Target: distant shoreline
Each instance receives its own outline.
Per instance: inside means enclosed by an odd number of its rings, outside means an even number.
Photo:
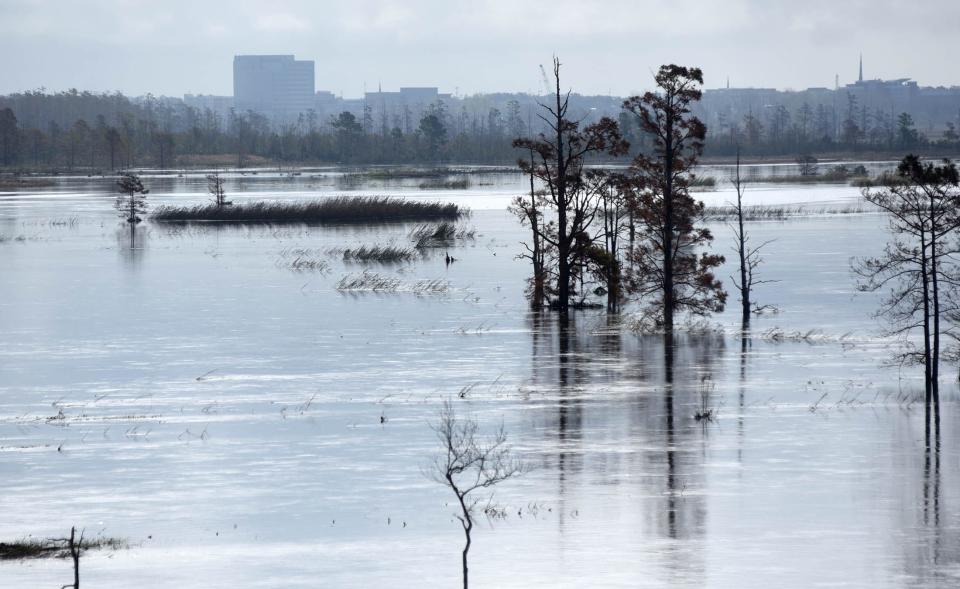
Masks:
[[[431,171],[435,176],[439,172],[448,171],[450,175],[481,173],[521,173],[516,166],[503,163],[440,162],[430,163],[359,164],[328,162],[276,162],[258,158],[257,162],[250,162],[247,167],[239,168],[234,165],[216,165],[187,161],[174,166],[161,169],[150,167],[133,167],[133,171],[158,175],[171,175],[217,171],[253,175],[272,172],[291,173],[312,170],[319,172],[331,171],[363,174],[372,170],[408,170]],[[41,187],[30,178],[54,176],[71,177],[111,177],[119,174],[122,168],[115,171],[77,166],[72,169],[16,167],[0,168],[0,185],[6,188],[21,187]],[[841,153],[812,154],[820,165],[879,163],[896,164],[906,154],[876,153],[849,154]],[[740,157],[740,164],[745,166],[766,165],[796,165],[796,155],[783,155],[765,156],[745,155]],[[702,156],[697,165],[701,167],[735,165],[737,156]],[[591,166],[621,168],[629,165],[630,159],[622,158],[618,160],[594,162]],[[960,161],[960,154],[923,154],[922,159],[933,161],[945,159]]]

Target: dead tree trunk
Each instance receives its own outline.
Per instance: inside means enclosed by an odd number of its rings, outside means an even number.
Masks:
[[[751,313],[750,310],[751,301],[750,300],[751,290],[748,283],[748,276],[746,242],[744,230],[744,223],[742,199],[742,184],[740,174],[740,155],[738,149],[736,161],[736,167],[735,186],[737,194],[737,203],[736,207],[737,213],[738,230],[737,235],[737,247],[739,256],[740,270],[740,285],[742,316],[742,326],[744,330],[749,326]]]
[[[76,537],[76,529],[72,526],[68,543],[68,547],[73,564],[74,576],[74,580],[72,584],[63,585],[60,589],[80,589],[79,561],[83,540],[83,533],[82,531],[78,540]]]

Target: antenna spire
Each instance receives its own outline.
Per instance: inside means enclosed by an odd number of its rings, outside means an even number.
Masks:
[[[859,66],[859,82],[863,83],[863,61],[862,52],[860,53]]]

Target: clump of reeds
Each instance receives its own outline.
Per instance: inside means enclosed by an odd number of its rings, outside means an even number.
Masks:
[[[288,265],[289,269],[299,272],[325,272],[329,270],[329,265],[326,261],[305,256],[299,256],[290,261]]]
[[[297,272],[317,272],[324,273],[329,270],[329,264],[318,257],[322,253],[318,250],[308,248],[288,247],[283,249],[279,253],[280,257],[276,263],[278,267],[284,267]]]
[[[342,253],[343,260],[346,262],[369,263],[382,263],[386,264],[407,262],[412,260],[419,254],[413,249],[394,246],[370,246],[363,245],[357,248],[344,249]]]
[[[340,291],[392,292],[396,292],[400,288],[402,283],[398,278],[383,276],[377,273],[370,272],[366,272],[356,275],[348,275],[341,278],[337,285],[336,289]]]
[[[191,206],[163,206],[156,208],[151,217],[153,221],[169,223],[204,222],[247,223],[315,223],[319,224],[368,223],[383,223],[409,221],[454,221],[466,214],[466,210],[452,203],[428,202],[392,197],[341,196],[300,202],[265,201],[235,203],[229,207],[210,204]]]
[[[406,285],[398,278],[385,276],[377,273],[366,271],[360,274],[348,275],[341,278],[336,287],[338,291],[351,292],[394,293],[403,292],[408,292],[420,295],[429,294],[442,294],[449,291],[449,282],[439,279],[429,279],[419,280],[415,283]]]
[[[457,240],[470,240],[474,239],[476,233],[475,229],[462,226],[458,226],[454,223],[445,221],[434,225],[421,225],[414,228],[409,235],[414,242],[416,248],[420,249],[425,247],[446,246]]]
[[[417,295],[428,294],[443,294],[449,292],[449,284],[447,281],[439,279],[426,279],[424,280],[419,280],[411,286],[410,291]]]

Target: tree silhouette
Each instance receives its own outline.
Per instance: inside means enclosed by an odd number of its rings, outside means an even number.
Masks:
[[[121,174],[117,183],[119,194],[115,205],[121,217],[132,225],[142,222],[140,215],[145,213],[147,205],[145,196],[150,192],[144,186],[139,176],[133,173],[126,172]]]
[[[723,256],[697,251],[709,245],[713,238],[708,229],[695,225],[703,217],[704,205],[690,196],[689,187],[693,179],[691,171],[703,149],[706,128],[700,120],[691,114],[691,105],[701,98],[702,72],[698,69],[664,64],[655,76],[659,91],[629,98],[622,106],[639,117],[643,130],[653,138],[653,154],[638,154],[628,172],[634,190],[633,203],[635,220],[638,225],[637,244],[630,250],[630,289],[649,301],[648,316],[667,333],[672,333],[676,314],[681,311],[701,315],[722,311],[727,295],[712,271],[724,261]]]
[[[924,366],[925,396],[928,430],[931,420],[939,430],[939,369],[944,317],[958,312],[957,289],[960,284],[960,271],[952,260],[960,253],[957,237],[960,230],[960,175],[954,163],[945,160],[941,166],[923,162],[916,155],[908,155],[899,164],[896,178],[880,190],[864,190],[864,198],[887,214],[890,239],[879,257],[855,260],[853,268],[859,279],[858,289],[869,292],[883,290],[887,293],[877,314],[889,320],[890,334],[904,336],[918,329],[922,331],[922,346],[918,351],[907,342],[906,349],[897,359],[903,363],[918,363]]]
[[[522,171],[541,181],[545,187],[545,202],[556,214],[555,233],[542,233],[543,241],[556,251],[556,299],[552,305],[563,313],[569,309],[572,277],[571,264],[584,253],[582,249],[591,243],[586,237],[597,210],[597,201],[585,178],[585,162],[589,157],[602,154],[617,156],[625,154],[629,146],[621,137],[617,123],[608,117],[603,117],[597,122],[582,129],[579,122],[568,118],[570,92],[561,92],[559,58],[554,58],[553,67],[554,87],[551,105],[540,104],[546,114],[537,114],[548,130],[534,138],[517,138],[512,144],[535,155],[531,160],[521,159],[518,164]]]
[[[449,398],[441,408],[438,422],[432,425],[442,448],[440,455],[435,459],[428,475],[432,480],[449,488],[456,495],[459,511],[456,517],[460,522],[465,535],[465,544],[462,554],[462,574],[463,588],[468,589],[468,558],[477,509],[480,503],[491,498],[489,492],[494,486],[523,473],[524,465],[514,458],[502,425],[494,435],[486,439],[481,438],[477,422],[470,418],[458,418]]]

